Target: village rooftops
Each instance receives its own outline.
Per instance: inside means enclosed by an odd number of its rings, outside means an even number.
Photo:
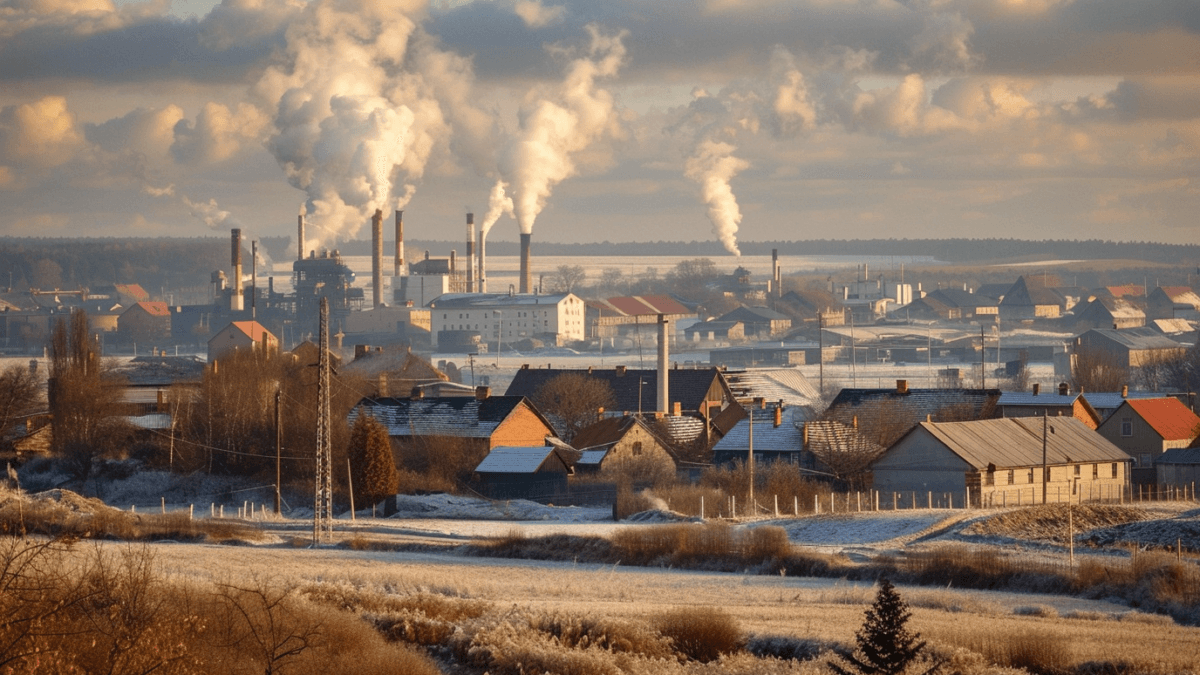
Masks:
[[[464,397],[398,398],[365,398],[349,413],[348,420],[351,426],[361,412],[371,415],[388,429],[389,436],[445,436],[483,438],[489,437],[508,417],[522,403],[533,409],[523,396],[492,396],[482,400]]]
[[[1008,467],[1034,467],[1043,464],[1043,419],[1033,418],[1009,418],[943,423],[922,422],[917,427],[930,433],[954,453],[977,470],[985,471],[990,465]],[[1047,464],[1057,465],[1087,462],[1130,462],[1130,456],[1080,421],[1072,417],[1052,418],[1046,425],[1045,443]]]
[[[1200,435],[1200,418],[1176,398],[1161,398],[1128,400],[1124,402],[1149,424],[1154,431],[1167,441],[1191,440]]]
[[[1095,329],[1088,331],[1082,335],[1090,333],[1097,335],[1116,343],[1131,350],[1179,349],[1181,344],[1149,328],[1139,327],[1118,330],[1114,329]]]
[[[577,369],[523,368],[517,371],[506,392],[507,396],[525,396],[532,399],[547,382],[556,377],[567,374],[579,374],[605,382],[612,391],[616,403],[608,410],[619,412],[652,412],[656,410],[658,371],[653,369],[627,369],[620,367],[613,369]],[[732,399],[721,373],[716,369],[677,369],[671,369],[668,376],[669,394],[672,403],[679,402],[682,411],[693,412],[700,410],[706,400],[719,400],[721,392]]]

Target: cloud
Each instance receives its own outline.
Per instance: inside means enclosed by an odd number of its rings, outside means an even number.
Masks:
[[[84,146],[84,140],[76,126],[75,117],[68,109],[66,99],[60,96],[48,96],[33,102],[0,109],[0,164],[11,166],[23,166],[39,169],[54,167],[69,161]]]
[[[205,104],[194,122],[183,119],[178,120],[173,128],[174,140],[170,148],[171,155],[178,161],[185,164],[209,164],[224,161],[236,155],[246,142],[259,142],[269,122],[269,117],[253,105],[241,102],[234,111],[222,104],[210,102]]]
[[[118,153],[124,151],[131,151],[150,157],[166,157],[175,139],[175,126],[184,118],[184,112],[179,106],[171,104],[161,108],[138,108],[122,116],[100,123],[84,124],[84,132],[87,140],[110,153]]]
[[[564,6],[545,7],[539,0],[519,0],[513,5],[513,10],[525,23],[527,27],[535,29],[558,23],[562,21],[566,11]]]

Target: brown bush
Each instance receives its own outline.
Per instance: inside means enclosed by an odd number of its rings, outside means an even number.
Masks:
[[[1058,675],[1070,672],[1072,661],[1069,641],[1056,634],[1039,631],[1006,636],[1000,639],[991,639],[975,648],[989,660],[999,666],[1023,669],[1036,675]]]
[[[648,496],[641,492],[634,492],[626,486],[622,486],[618,491],[614,506],[614,519],[622,520],[634,514],[654,508],[654,503]]]
[[[651,658],[667,658],[673,653],[669,641],[643,624],[613,619],[592,617],[563,613],[534,615],[529,622],[531,628],[554,637],[562,646],[573,649],[583,649],[594,647],[617,653],[629,653]]]
[[[0,534],[38,534],[54,537],[70,537],[82,539],[115,539],[127,541],[150,541],[168,539],[187,541],[207,540],[216,542],[237,539],[255,541],[261,539],[263,535],[257,528],[236,520],[210,519],[206,518],[192,519],[187,513],[175,512],[166,514],[132,513],[109,507],[95,500],[87,500],[64,489],[61,502],[47,499],[29,499],[23,496],[15,496],[0,504]]]
[[[695,485],[676,484],[668,487],[656,487],[653,491],[654,495],[665,501],[673,511],[687,515],[691,515],[709,518],[718,517],[726,501],[726,495],[721,490],[714,488],[707,488]],[[704,514],[700,512],[702,498],[704,506]]]
[[[724,655],[739,651],[745,646],[745,637],[734,619],[723,610],[709,607],[688,607],[669,611],[655,617],[652,622],[657,631],[669,640],[678,653],[690,659],[702,662],[710,662]]]

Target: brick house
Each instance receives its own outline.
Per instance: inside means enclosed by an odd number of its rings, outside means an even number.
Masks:
[[[260,349],[271,351],[279,349],[279,341],[272,333],[256,321],[233,321],[208,340],[208,360],[211,364],[223,355],[233,351]]]
[[[155,340],[168,340],[171,335],[171,311],[165,302],[142,301],[133,304],[117,317],[117,331],[119,336],[125,340],[132,342],[145,344]]]
[[[572,445],[582,452],[582,458],[575,464],[579,470],[604,474],[625,469],[636,469],[639,474],[648,475],[673,474],[675,470],[675,460],[665,442],[644,422],[636,415],[605,418],[579,431],[572,440]]]

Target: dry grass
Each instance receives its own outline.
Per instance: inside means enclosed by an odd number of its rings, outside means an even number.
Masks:
[[[668,565],[710,569],[761,565],[773,561],[786,561],[791,551],[785,532],[779,527],[735,528],[723,523],[688,523],[619,530],[612,538],[613,546],[622,559],[632,564],[664,566]]]
[[[736,622],[729,614],[717,608],[689,607],[674,610],[655,616],[653,624],[658,633],[668,639],[676,651],[687,658],[705,663],[713,661],[725,655],[739,651],[745,646],[745,636]]]
[[[241,521],[218,519],[193,519],[187,513],[175,512],[164,514],[127,512],[109,507],[100,502],[63,491],[63,498],[59,501],[44,499],[11,498],[0,504],[0,535],[38,534],[53,537],[70,537],[80,539],[114,539],[126,541],[147,541],[164,540],[220,542],[234,540],[257,541],[264,538],[260,530]]]
[[[1143,509],[1122,505],[1086,504],[1082,505],[1048,504],[1014,509],[974,522],[964,530],[964,534],[975,535],[998,536],[1045,541],[1066,545],[1072,525],[1076,534],[1099,528],[1146,520],[1151,515]]]

